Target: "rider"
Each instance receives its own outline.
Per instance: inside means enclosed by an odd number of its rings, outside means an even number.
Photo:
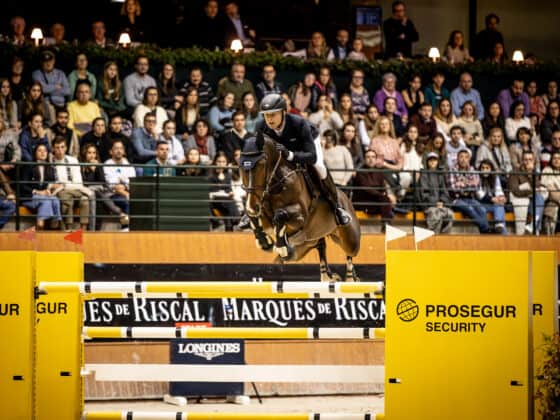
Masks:
[[[324,164],[320,140],[320,136],[317,131],[309,122],[298,116],[287,113],[287,105],[285,99],[279,94],[274,93],[266,96],[261,100],[260,111],[264,116],[264,120],[257,128],[258,134],[264,134],[276,141],[276,149],[282,154],[282,158],[288,161],[304,165],[312,164],[316,169],[320,179],[320,187],[324,196],[333,209],[337,225],[347,225],[351,219],[349,214],[339,204],[336,186],[329,172]]]

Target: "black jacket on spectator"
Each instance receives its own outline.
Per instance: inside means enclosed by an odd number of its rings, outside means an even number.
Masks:
[[[145,20],[143,16],[136,16],[134,25],[128,20],[128,16],[120,16],[118,27],[119,27],[119,33],[124,32],[128,32],[130,36],[132,42],[136,42],[147,43],[152,41],[151,37],[150,28],[150,24]]]
[[[419,184],[417,191],[418,196],[417,201],[425,208],[434,207],[438,202],[442,202],[447,206],[451,205],[452,201],[449,195],[446,183],[446,174],[423,170],[420,175]]]
[[[197,89],[199,100],[199,112],[201,117],[205,117],[207,114],[211,106],[215,104],[216,100],[213,89],[208,82],[202,81]],[[186,82],[179,92],[181,95],[185,96],[188,88],[191,84],[190,82]]]
[[[56,137],[61,136],[65,138],[65,142],[66,144],[67,150],[71,150],[72,143],[72,139],[74,134],[74,131],[67,127],[63,132],[62,130],[58,123],[53,124],[50,128],[55,138]]]
[[[226,23],[222,14],[218,14],[215,18],[208,17],[204,12],[198,16],[195,22],[191,22],[193,32],[191,36],[194,45],[214,51],[217,47],[221,49],[224,47],[225,29],[225,25]]]
[[[540,132],[541,138],[542,143],[550,143],[552,138],[552,133],[555,131],[560,129],[560,119],[555,121],[550,118],[550,116],[546,116],[543,120],[541,124]]]
[[[383,30],[386,44],[385,49],[385,58],[391,58],[396,57],[398,53],[401,53],[403,57],[412,57],[412,43],[419,40],[419,35],[413,23],[410,19],[407,19],[405,26],[398,20],[391,17],[384,22],[383,26]],[[404,35],[404,39],[400,39],[402,35]]]
[[[93,144],[97,149],[99,157],[103,163],[110,158],[109,150],[111,149],[112,143],[110,136],[106,132],[102,137],[98,137],[94,135],[93,131],[90,131],[84,134],[80,140],[80,148],[87,144]]]
[[[22,168],[22,172],[21,197],[23,199],[32,197],[32,191],[35,190],[41,191],[47,189],[48,185],[56,182],[56,171],[53,165],[47,164],[44,167],[44,174],[42,182],[40,179],[40,172],[38,166],[29,166],[27,165]]]
[[[504,55],[506,55],[505,51],[505,47],[504,40],[502,35],[499,31],[495,31],[487,29],[484,29],[477,34],[475,38],[474,47],[472,53],[473,57],[479,60],[485,60],[493,58],[494,54],[494,47],[496,43],[501,43],[504,47]]]
[[[223,20],[224,24],[224,45],[223,45],[225,49],[229,49],[233,40],[239,38],[235,26],[232,21],[228,16],[224,16]],[[244,18],[240,17],[240,20],[243,28],[244,34],[246,38],[251,40],[256,43],[256,40],[252,38],[249,34],[249,30],[250,28],[247,22]]]
[[[84,186],[101,185],[105,185],[106,181],[102,165],[96,165],[94,171],[90,170],[90,168],[83,166],[82,169],[82,178]]]
[[[248,132],[242,137],[239,137],[235,131],[231,129],[226,131],[220,136],[219,145],[219,150],[223,151],[227,155],[228,161],[233,162],[233,154],[236,149],[242,150],[246,139],[254,135]]]
[[[160,104],[163,108],[168,109],[172,109],[174,104],[175,98],[179,93],[179,88],[175,85],[168,89],[168,91],[165,91],[162,84],[158,78],[157,82],[157,86],[160,94]]]

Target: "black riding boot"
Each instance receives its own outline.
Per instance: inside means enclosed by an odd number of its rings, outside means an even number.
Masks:
[[[326,179],[321,180],[321,185],[322,191],[325,197],[331,206],[334,213],[337,225],[346,225],[350,223],[351,217],[345,209],[341,207],[338,201],[338,194],[336,185],[333,180],[330,173],[328,171]]]

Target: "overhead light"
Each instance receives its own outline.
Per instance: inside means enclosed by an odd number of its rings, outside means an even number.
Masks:
[[[40,42],[43,38],[43,34],[41,29],[39,28],[34,28],[32,31],[31,35],[31,39],[35,40],[34,41],[35,46],[38,47]]]
[[[230,49],[236,54],[242,51],[243,49],[243,45],[240,39],[234,39],[231,43]]]
[[[512,57],[512,61],[517,64],[519,64],[524,61],[524,57],[522,51],[518,50],[515,50]]]
[[[428,56],[434,63],[438,61],[439,61],[440,57],[441,57],[440,54],[439,49],[436,47],[431,47],[429,51]]]
[[[126,32],[122,32],[119,37],[118,44],[122,46],[123,48],[127,48],[131,43],[131,39],[129,34]]]

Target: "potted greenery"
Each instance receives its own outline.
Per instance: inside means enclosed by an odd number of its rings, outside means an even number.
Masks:
[[[545,336],[543,345],[541,349],[543,353],[543,362],[537,373],[538,382],[536,397],[539,403],[539,410],[544,420],[560,420],[560,334],[557,333],[552,336]]]

